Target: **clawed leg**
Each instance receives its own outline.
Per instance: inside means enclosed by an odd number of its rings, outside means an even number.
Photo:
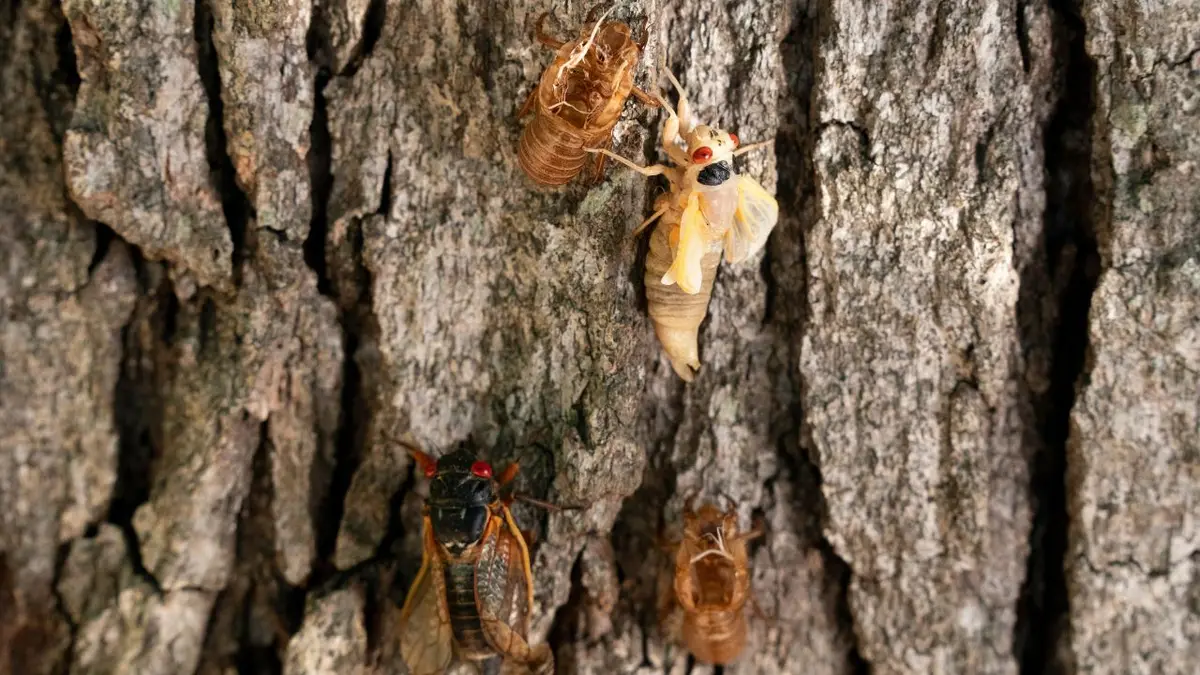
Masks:
[[[660,107],[660,99],[647,93],[636,86],[631,89],[631,93],[638,101],[647,106],[652,107]]]
[[[597,184],[602,181],[604,174],[604,168],[607,160],[607,156],[603,154],[596,154],[593,172],[592,183]]]
[[[635,238],[650,225],[659,218],[669,209],[669,205],[667,206],[663,206],[642,222],[633,232],[631,236]]]
[[[661,175],[671,167],[658,164],[647,167],[640,166],[629,160],[606,149],[596,148],[585,148],[585,151],[592,153],[598,153],[611,158],[631,169],[647,177]]]
[[[536,98],[538,93],[539,87],[535,85],[517,114],[517,119],[521,119],[531,112],[535,104]]]
[[[550,12],[545,12],[537,20],[535,28],[535,39],[540,43],[551,49],[556,50],[560,49],[565,43],[546,34],[543,29],[545,20]]]
[[[760,148],[765,147],[773,143],[773,141],[764,141],[742,146],[733,152],[733,156],[739,156]]]

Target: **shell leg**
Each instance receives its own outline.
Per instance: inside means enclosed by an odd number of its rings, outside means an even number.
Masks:
[[[546,18],[550,12],[545,12],[537,19],[535,30],[535,39],[540,43],[551,49],[556,50],[560,49],[565,43],[550,36],[544,32],[544,23]]]
[[[517,114],[517,119],[523,118],[533,110],[538,92],[538,88],[536,85],[532,90],[519,110]]]

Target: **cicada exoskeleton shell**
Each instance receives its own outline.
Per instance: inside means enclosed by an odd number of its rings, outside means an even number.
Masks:
[[[744,610],[750,595],[750,579],[747,540],[759,535],[758,531],[740,532],[738,525],[738,516],[735,509],[724,512],[712,504],[706,504],[696,511],[686,508],[684,514],[684,535],[676,554],[675,590],[677,599],[684,611],[683,636],[687,647],[698,660],[714,664],[726,664],[735,660],[743,651],[747,642],[748,626]]]
[[[548,186],[564,185],[580,173],[589,158],[584,148],[607,147],[626,100],[635,91],[633,75],[643,46],[634,40],[629,26],[621,21],[584,25],[578,38],[559,47],[554,60],[544,71],[521,114],[532,111],[534,116],[524,129],[519,141],[518,160],[525,173],[536,182]],[[654,106],[654,101],[642,94],[643,101]],[[540,36],[543,15],[538,23]],[[597,173],[603,164],[597,161]],[[553,42],[543,37],[542,42]]]

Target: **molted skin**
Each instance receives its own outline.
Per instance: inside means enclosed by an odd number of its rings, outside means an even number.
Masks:
[[[593,24],[584,25],[579,38],[560,47],[553,62],[548,66],[522,112],[527,113],[532,105],[534,118],[526,127],[520,139],[518,157],[520,166],[531,179],[542,185],[557,186],[565,184],[581,172],[588,158],[585,148],[606,147],[610,144],[612,131],[633,89],[633,74],[642,48],[632,39],[629,26],[619,22],[607,22],[600,27],[593,42],[577,66],[568,67],[576,50],[586,43],[592,32]],[[597,175],[603,164],[597,161]]]
[[[697,512],[686,507],[684,515],[684,536],[677,552],[675,585],[676,597],[685,612],[683,630],[684,640],[692,654],[699,660],[714,664],[727,664],[736,659],[745,648],[748,628],[743,608],[750,595],[749,562],[746,541],[758,532],[739,533],[736,509],[723,513],[713,504],[705,504]]]

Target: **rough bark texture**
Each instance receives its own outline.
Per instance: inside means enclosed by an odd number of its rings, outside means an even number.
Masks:
[[[497,465],[521,461],[520,490],[581,509],[550,514],[518,505],[517,520],[535,532],[536,609],[531,638],[551,641],[562,673],[710,673],[683,650],[669,592],[680,510],[687,496],[736,500],[745,527],[758,520],[767,534],[752,547],[754,599],[749,650],[728,673],[1191,673],[1200,655],[1196,494],[1200,492],[1200,145],[1200,15],[1192,4],[1123,1],[619,0],[610,16],[649,28],[637,84],[652,90],[664,66],[681,76],[700,118],[773,145],[738,164],[779,196],[781,221],[760,258],[718,270],[695,383],[683,385],[660,352],[643,306],[643,242],[628,237],[661,185],[614,166],[601,184],[539,190],[516,167],[517,108],[552,55],[530,38],[546,2],[28,0],[0,5],[0,674],[399,674],[397,614],[418,563],[422,489],[399,440],[443,453],[464,442]],[[660,114],[631,102],[615,133],[615,150],[639,161],[656,162]],[[554,7],[553,32],[571,38],[591,6]]]

